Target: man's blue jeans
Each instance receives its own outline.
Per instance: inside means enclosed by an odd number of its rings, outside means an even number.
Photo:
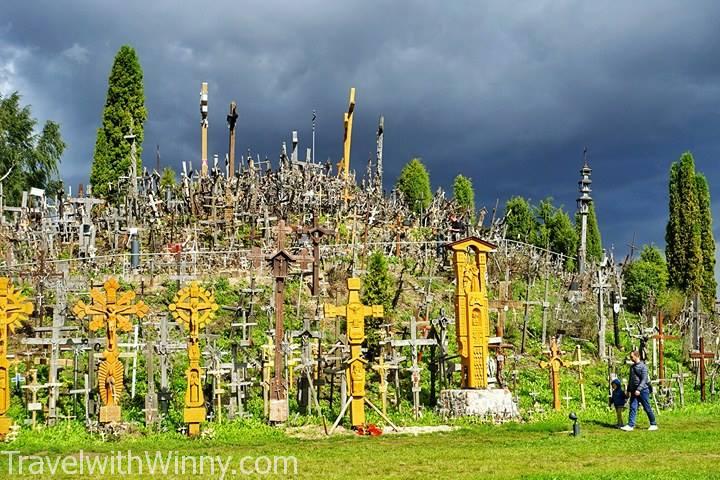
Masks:
[[[648,388],[647,388],[640,391],[640,395],[636,397],[632,391],[629,409],[629,418],[628,425],[634,428],[638,409],[638,404],[641,404],[648,417],[650,424],[655,426],[656,420],[650,404],[650,393]]]

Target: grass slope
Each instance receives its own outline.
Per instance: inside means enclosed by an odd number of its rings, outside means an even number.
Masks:
[[[612,413],[600,411],[582,413],[581,436],[576,439],[568,435],[569,422],[564,415],[552,414],[538,422],[497,426],[487,425],[468,425],[452,432],[410,436],[388,435],[374,438],[345,435],[313,440],[287,437],[282,431],[259,425],[227,425],[216,427],[216,438],[190,441],[175,434],[159,434],[122,440],[117,442],[105,442],[82,431],[81,427],[60,426],[26,434],[12,444],[1,446],[28,454],[64,455],[77,453],[80,449],[101,456],[130,449],[137,455],[145,450],[175,452],[179,455],[232,455],[237,463],[242,456],[296,456],[299,478],[367,478],[390,479],[419,478],[524,478],[539,479],[562,478],[720,478],[720,405],[691,407],[682,411],[664,412],[659,416],[660,431],[646,432],[647,420],[641,413],[638,429],[630,433],[621,432],[609,426],[614,417]],[[8,477],[8,458],[3,454],[0,458],[0,476]],[[94,478],[121,478],[117,475]]]

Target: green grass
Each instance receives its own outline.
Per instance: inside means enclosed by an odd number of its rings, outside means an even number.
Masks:
[[[405,478],[484,478],[606,478],[610,479],[639,478],[720,478],[720,405],[691,406],[681,411],[663,412],[659,417],[660,431],[646,432],[647,418],[641,413],[637,431],[626,433],[610,427],[615,414],[601,409],[581,413],[581,436],[576,438],[569,436],[570,422],[564,414],[549,414],[539,421],[519,424],[493,425],[466,425],[453,432],[408,436],[386,435],[374,438],[346,435],[310,440],[286,436],[281,430],[268,427],[254,421],[244,424],[228,424],[215,428],[214,439],[191,440],[170,433],[131,437],[115,442],[104,442],[75,425],[62,425],[34,432],[25,432],[12,444],[1,445],[4,450],[16,450],[24,454],[68,455],[83,450],[85,455],[105,456],[114,452],[132,450],[134,454],[157,450],[184,455],[234,456],[236,463],[243,456],[293,456],[297,458],[298,476],[302,478],[375,478],[382,479]],[[6,477],[8,470],[7,456],[0,457],[0,476]],[[101,478],[119,478],[124,475],[111,476]]]

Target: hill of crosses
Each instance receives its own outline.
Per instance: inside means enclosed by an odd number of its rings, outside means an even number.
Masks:
[[[503,207],[474,209],[474,202],[439,189],[418,194],[416,171],[426,172],[420,160],[411,160],[393,189],[387,191],[383,171],[384,118],[380,115],[377,132],[353,131],[356,91],[350,88],[347,111],[336,113],[345,130],[339,162],[316,162],[313,148],[303,150],[296,131],[282,142],[278,159],[234,152],[238,104],[229,104],[227,153],[208,158],[208,115],[212,93],[203,82],[200,97],[199,160],[174,171],[141,165],[132,123],[123,131],[129,168],[106,184],[58,188],[54,195],[30,184],[17,198],[0,194],[0,437],[9,442],[32,430],[72,421],[93,432],[174,431],[201,437],[222,424],[251,418],[283,429],[307,421],[325,434],[379,435],[416,425],[446,423],[470,416],[486,422],[522,421],[551,410],[580,411],[592,405],[607,405],[612,379],[626,379],[628,352],[636,349],[648,366],[655,409],[675,408],[696,397],[703,401],[715,399],[718,367],[715,305],[699,291],[682,295],[642,288],[637,278],[652,261],[652,248],[637,258],[634,244],[621,253],[600,246],[592,194],[592,169],[587,155],[578,157],[577,209],[574,226],[565,212],[548,202],[535,206],[516,196]],[[374,135],[377,151],[361,168],[351,156],[353,135]],[[672,362],[665,356],[672,345]]]

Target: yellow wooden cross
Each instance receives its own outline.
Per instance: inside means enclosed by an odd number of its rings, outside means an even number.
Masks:
[[[326,318],[333,317],[345,317],[347,325],[347,337],[350,348],[351,357],[348,362],[348,368],[347,372],[348,378],[349,392],[352,398],[351,411],[351,420],[353,427],[363,426],[365,422],[365,366],[367,362],[362,356],[361,345],[365,337],[364,321],[365,317],[383,318],[384,312],[383,305],[367,306],[362,304],[360,297],[361,280],[357,278],[348,278],[347,283],[349,292],[348,303],[343,306],[337,306],[326,304],[324,308],[324,314]]]
[[[584,366],[590,365],[592,363],[588,360],[583,360],[580,345],[576,345],[575,352],[575,360],[566,363],[577,368],[578,383],[580,387],[581,406],[582,410],[586,408],[586,403],[584,379],[582,368]]]
[[[132,303],[136,296],[135,291],[118,292],[120,286],[117,278],[111,277],[104,284],[104,290],[93,288],[90,293],[92,301],[89,305],[80,300],[76,303],[72,312],[80,319],[90,316],[89,330],[93,332],[105,328],[106,332],[106,349],[102,354],[103,359],[98,368],[98,381],[100,396],[103,403],[100,410],[100,423],[120,422],[121,414],[119,399],[123,390],[123,383],[124,369],[119,357],[118,341],[117,336],[118,332],[129,332],[132,328],[132,315],[143,318],[149,313],[149,308],[142,300]]]
[[[205,421],[206,414],[204,398],[201,382],[202,370],[200,365],[199,328],[210,323],[219,307],[212,294],[195,282],[191,282],[189,286],[179,290],[168,307],[174,319],[188,331],[188,351],[189,365],[186,371],[187,383],[185,398],[184,420],[188,425],[188,435],[193,436],[200,434],[200,424]]]
[[[554,336],[551,340],[549,352],[547,354],[550,361],[541,361],[539,364],[542,369],[548,368],[550,372],[551,386],[553,390],[553,406],[556,411],[561,410],[560,383],[560,367],[566,367],[566,363],[561,358],[562,353]]]
[[[33,305],[23,296],[21,292],[15,289],[9,278],[0,277],[0,439],[4,438],[9,432],[13,421],[6,415],[10,405],[10,364],[7,358],[7,347],[9,335],[20,325],[22,321],[27,319],[33,310]]]

